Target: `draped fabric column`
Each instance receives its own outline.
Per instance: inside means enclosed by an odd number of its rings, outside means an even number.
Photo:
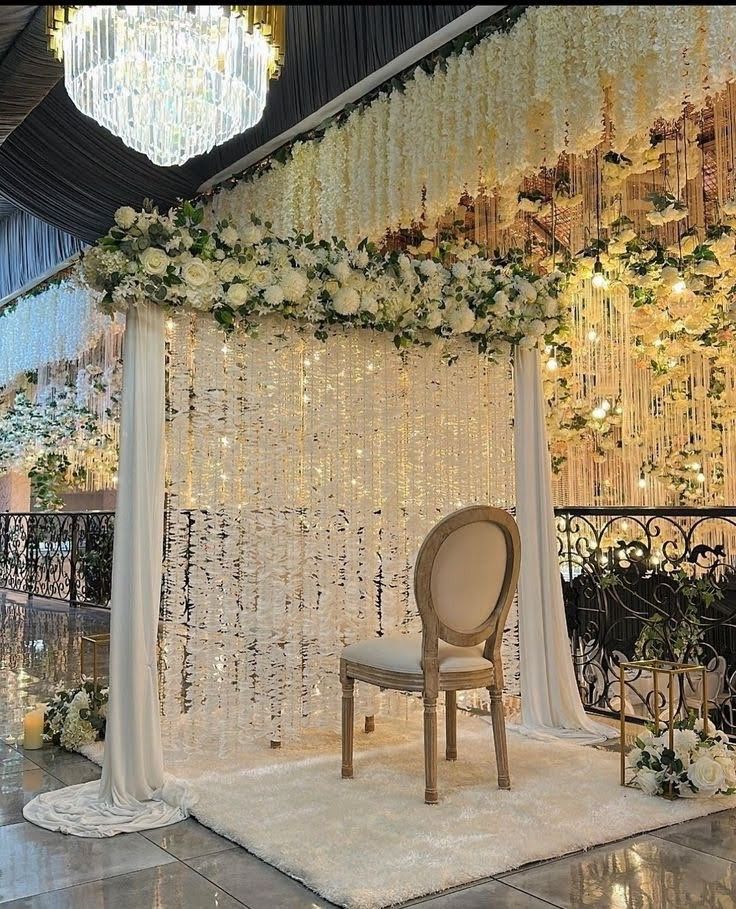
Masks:
[[[43,827],[81,836],[100,837],[167,825],[185,818],[185,811],[163,799],[180,787],[164,786],[157,686],[157,642],[163,544],[165,335],[163,309],[144,302],[128,314],[124,352],[118,504],[116,513],[111,610],[110,695],[102,780],[39,795],[24,808],[24,818]]]
[[[518,585],[521,689],[521,731],[533,737],[563,737],[582,742],[598,741],[616,735],[616,731],[592,720],[585,714],[575,680],[567,630],[557,552],[551,485],[551,469],[546,432],[540,358],[537,350],[517,349],[514,366],[514,403],[515,463],[517,496],[516,515],[522,542],[521,572]]]

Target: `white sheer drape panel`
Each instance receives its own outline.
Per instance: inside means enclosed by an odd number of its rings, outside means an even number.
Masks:
[[[196,747],[200,736],[223,749],[234,733],[283,741],[308,726],[335,723],[339,717],[338,655],[345,642],[418,625],[411,589],[414,557],[424,535],[439,518],[463,504],[483,502],[504,506],[514,501],[510,372],[482,360],[469,348],[444,351],[459,358],[449,366],[436,348],[397,353],[390,337],[366,331],[345,331],[322,342],[281,319],[266,323],[259,338],[225,337],[209,318],[177,317],[170,336],[168,448],[169,497],[166,560],[163,705],[165,735],[169,719],[182,747]],[[509,692],[518,693],[517,630],[510,628],[507,659]],[[181,710],[192,718],[190,741],[182,741]],[[371,713],[377,704],[366,700],[362,708]]]
[[[159,720],[157,646],[163,538],[164,473],[164,389],[165,361],[163,309],[143,302],[128,315],[124,353],[124,380],[121,421],[120,482],[116,517],[111,606],[110,691],[102,780],[41,794],[24,807],[24,817],[40,826],[80,836],[102,837],[175,823],[187,815],[178,805],[186,789],[168,786],[175,798],[166,796]]]
[[[615,730],[595,722],[585,714],[575,680],[565,614],[558,558],[551,487],[551,469],[544,414],[544,404],[539,351],[516,350],[514,376],[517,505],[516,514],[522,541],[522,559],[518,590],[519,614],[522,731],[536,737],[561,737],[584,741],[601,740],[616,734]]]

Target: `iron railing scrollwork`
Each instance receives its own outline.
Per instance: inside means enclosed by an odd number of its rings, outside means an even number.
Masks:
[[[556,510],[558,548],[566,611],[578,685],[585,707],[618,714],[620,703],[620,663],[638,659],[662,659],[696,663],[707,666],[706,691],[710,717],[731,736],[736,735],[736,508],[561,508]],[[628,715],[649,721],[655,713],[654,692],[650,672],[628,669],[625,678],[625,709]],[[702,682],[689,679],[678,686],[676,710],[681,713],[697,709],[702,702]],[[666,693],[657,692],[660,710],[668,706]]]
[[[110,600],[114,517],[113,512],[57,513],[0,513],[0,588],[23,592],[30,596],[64,600],[75,606],[91,605],[106,606]]]

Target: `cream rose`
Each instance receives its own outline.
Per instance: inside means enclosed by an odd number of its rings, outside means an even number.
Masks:
[[[647,768],[642,768],[637,771],[634,780],[637,786],[647,795],[655,795],[659,791],[660,785],[660,777],[658,772]]]
[[[250,275],[250,279],[257,287],[262,288],[268,287],[272,282],[273,277],[270,269],[264,266],[256,266],[252,271]]]
[[[165,274],[171,259],[163,250],[153,247],[149,247],[141,253],[140,258],[141,265],[146,272],[151,275],[161,275]]]
[[[211,268],[207,263],[198,258],[194,258],[184,263],[181,272],[182,277],[186,284],[196,288],[204,287],[212,281],[213,277]]]
[[[230,286],[226,294],[226,298],[229,303],[234,306],[241,306],[249,299],[250,293],[248,285],[240,283],[235,283]]]
[[[717,761],[707,755],[703,755],[691,764],[687,772],[689,780],[697,788],[698,792],[706,796],[713,795],[725,786],[725,775],[723,766]]]
[[[239,265],[234,259],[226,259],[218,266],[218,276],[220,280],[227,283],[232,282],[238,273]]]

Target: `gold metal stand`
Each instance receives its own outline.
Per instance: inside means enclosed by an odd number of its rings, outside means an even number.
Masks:
[[[104,634],[98,634],[82,635],[80,642],[80,672],[81,676],[85,677],[85,654],[87,649],[87,645],[91,645],[92,649],[92,662],[93,672],[92,677],[95,684],[97,684],[98,678],[98,647],[105,646],[109,648],[110,636],[109,632]]]
[[[620,679],[620,724],[621,742],[620,781],[622,786],[626,786],[626,758],[625,735],[626,724],[625,701],[626,670],[630,669],[651,672],[653,680],[654,725],[658,735],[660,731],[659,676],[664,674],[667,678],[668,700],[668,716],[669,748],[674,752],[674,723],[675,719],[674,696],[675,677],[682,677],[691,673],[700,673],[702,681],[702,693],[703,697],[702,712],[704,732],[708,733],[708,707],[706,681],[706,666],[654,659],[624,662],[619,663]],[[673,797],[670,784],[670,793],[667,797]]]

